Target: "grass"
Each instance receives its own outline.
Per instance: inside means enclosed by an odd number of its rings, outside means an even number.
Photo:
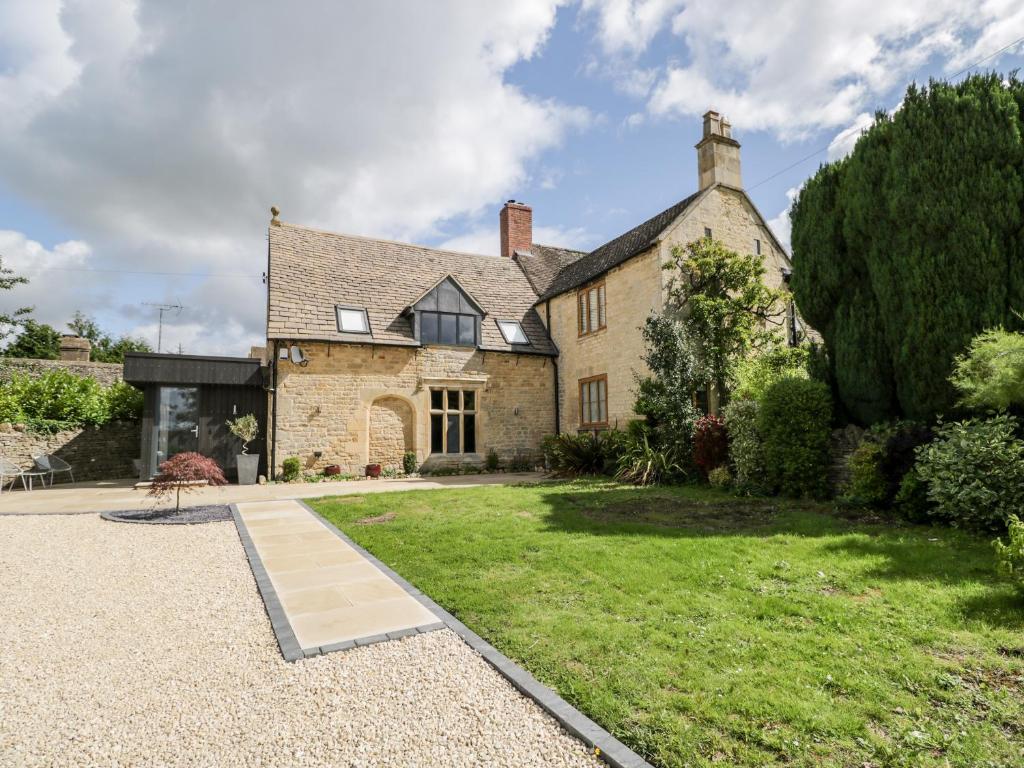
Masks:
[[[320,499],[312,503],[323,515],[608,730],[657,766],[1017,766],[1024,765],[1024,597],[995,578],[989,541],[954,530],[843,517],[824,505],[776,500],[742,500],[703,488],[638,489],[597,482],[443,490]]]

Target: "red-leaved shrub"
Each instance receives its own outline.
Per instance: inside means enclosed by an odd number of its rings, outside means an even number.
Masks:
[[[180,497],[182,490],[187,492],[196,487],[195,483],[205,481],[209,485],[218,486],[228,484],[222,470],[215,460],[195,452],[183,452],[176,455],[160,464],[159,473],[153,480],[148,495],[160,498],[176,493],[176,510],[180,509]]]
[[[711,470],[728,463],[728,444],[726,427],[722,419],[714,415],[708,415],[700,418],[695,422],[693,443],[694,461],[705,478]]]

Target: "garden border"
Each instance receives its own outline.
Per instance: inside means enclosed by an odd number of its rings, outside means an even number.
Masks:
[[[425,607],[441,619],[442,623],[430,626],[437,629],[448,627],[482,657],[521,693],[536,703],[566,730],[594,750],[597,755],[614,768],[653,768],[650,764],[596,723],[563,699],[552,689],[542,683],[526,670],[501,653],[467,626],[327,520],[303,500],[294,499],[326,527],[388,576]],[[321,652],[345,649],[325,648]],[[264,572],[264,577],[269,587],[269,580]],[[396,638],[380,636],[383,640]],[[414,634],[410,629],[404,634]]]

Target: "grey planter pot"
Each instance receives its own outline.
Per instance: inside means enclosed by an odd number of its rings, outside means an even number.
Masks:
[[[257,480],[260,455],[256,454],[238,454],[237,459],[238,481],[239,485],[249,485],[256,484]]]

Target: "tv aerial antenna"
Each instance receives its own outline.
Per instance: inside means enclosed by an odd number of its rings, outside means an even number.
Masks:
[[[164,313],[171,311],[175,311],[178,316],[185,307],[178,303],[172,304],[165,304],[150,302],[142,302],[143,305],[157,308],[159,313],[158,328],[158,340],[157,351],[159,354],[162,350],[162,328]]]

